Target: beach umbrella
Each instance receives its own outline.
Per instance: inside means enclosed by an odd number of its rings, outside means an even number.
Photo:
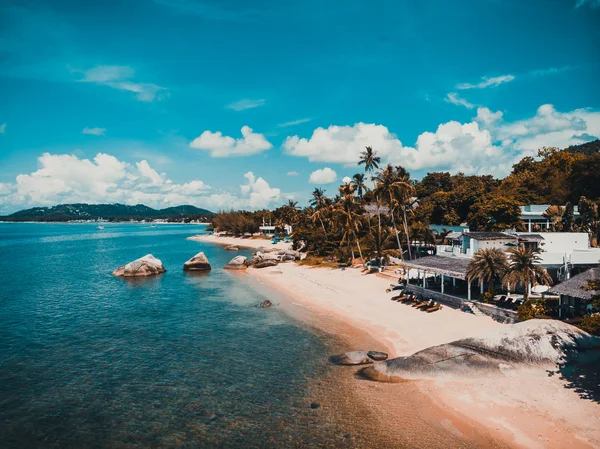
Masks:
[[[537,293],[542,293],[548,291],[550,287],[546,285],[534,285],[536,286],[532,287],[531,291]]]

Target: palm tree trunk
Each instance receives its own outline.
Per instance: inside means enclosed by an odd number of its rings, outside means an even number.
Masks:
[[[404,228],[407,240],[408,249],[409,253],[409,260],[412,260],[412,255],[410,239],[408,230],[407,223],[406,211],[404,207],[402,207],[404,219]]]
[[[319,220],[321,224],[323,230],[326,235],[326,230],[323,222],[321,218],[319,216]]]
[[[356,241],[360,257],[362,262],[364,263],[364,261],[360,245],[359,241],[355,232],[353,230],[354,237]]]
[[[391,210],[391,216],[394,230],[398,246],[400,254],[402,260],[404,260],[403,253],[399,237],[399,233],[396,226],[394,216],[393,210]]]

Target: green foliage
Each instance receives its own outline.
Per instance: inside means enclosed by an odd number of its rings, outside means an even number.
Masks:
[[[597,313],[593,315],[588,315],[584,316],[581,322],[578,327],[586,332],[593,335],[600,336],[600,314]]]
[[[478,280],[488,284],[488,292],[493,295],[493,288],[496,280],[502,280],[509,270],[508,262],[505,254],[501,249],[495,248],[485,248],[477,251],[473,256],[468,266],[466,274],[469,281]]]
[[[517,314],[519,321],[525,321],[531,319],[545,317],[546,315],[546,310],[547,306],[544,300],[540,299],[534,301],[528,299],[522,304],[517,308]]]

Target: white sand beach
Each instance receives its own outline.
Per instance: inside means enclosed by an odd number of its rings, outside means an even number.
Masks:
[[[523,371],[509,371],[503,376],[464,379],[454,378],[432,381],[416,381],[419,391],[425,393],[434,404],[449,413],[439,423],[468,440],[470,433],[482,428],[501,446],[534,448],[589,447],[600,447],[600,403],[582,398],[557,375],[551,377],[544,369],[532,369]],[[385,292],[391,281],[354,268],[344,269],[314,268],[285,263],[272,268],[247,270],[248,276],[283,292],[297,304],[308,309],[322,320],[332,319],[343,322],[364,332],[387,348],[391,356],[405,356],[426,348],[464,338],[492,332],[505,326],[486,316],[477,316],[447,307],[430,314],[390,300],[392,294]],[[258,239],[239,239],[231,237],[200,236],[199,240],[221,244],[257,248],[271,242]],[[406,391],[398,384],[385,384],[373,383],[393,401],[407,400]],[[273,247],[287,248],[290,244],[280,243]],[[348,350],[374,349],[348,346]],[[487,447],[490,440],[479,441]]]
[[[225,246],[233,245],[241,248],[252,249],[256,249],[261,247],[265,247],[277,249],[287,249],[291,248],[292,244],[281,241],[275,244],[271,243],[271,239],[265,238],[242,238],[222,236],[218,236],[214,234],[199,234],[194,236],[188,237],[188,240],[202,241]]]

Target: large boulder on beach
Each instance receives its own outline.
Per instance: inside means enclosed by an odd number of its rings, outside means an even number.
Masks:
[[[253,267],[258,269],[262,268],[273,267],[278,265],[278,261],[276,260],[262,260],[253,264]]]
[[[183,270],[186,271],[210,271],[211,267],[207,257],[203,252],[200,252],[184,263]]]
[[[246,256],[237,255],[239,256],[234,257],[224,268],[226,269],[235,270],[242,270],[246,269],[248,265]]]
[[[407,379],[424,379],[461,377],[491,375],[513,375],[517,369],[538,366],[546,369],[577,361],[581,352],[585,352],[585,358],[596,357],[600,360],[600,337],[594,337],[571,325],[555,320],[542,320],[536,319],[505,326],[501,330],[475,337],[458,340],[450,343],[428,348],[406,357],[398,357],[365,369],[362,373],[368,378],[384,381],[401,381]]]
[[[229,246],[225,246],[224,249],[226,251],[239,251],[239,247],[235,245],[227,245]]]
[[[166,270],[160,260],[156,258],[151,254],[149,254],[120,267],[113,271],[112,275],[120,277],[139,277],[155,275],[166,272]]]
[[[375,361],[383,361],[387,359],[388,358],[388,354],[384,352],[374,351],[368,351],[367,353],[368,357]]]
[[[368,356],[366,352],[362,351],[351,351],[353,352],[348,352],[331,357],[331,362],[341,365],[359,365],[372,364],[373,360]]]

